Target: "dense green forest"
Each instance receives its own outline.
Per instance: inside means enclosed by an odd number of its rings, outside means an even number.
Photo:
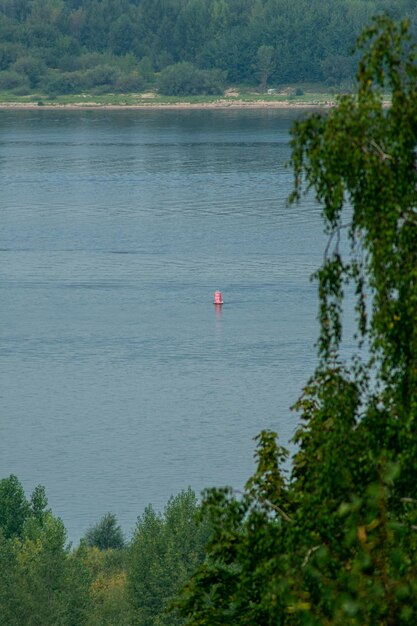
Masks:
[[[190,490],[181,493],[169,501],[163,514],[158,514],[149,506],[138,520],[132,537],[126,541],[114,515],[109,513],[88,530],[77,547],[71,548],[68,544],[64,524],[48,507],[44,489],[39,485],[28,499],[19,481],[14,475],[0,481],[0,626],[129,626],[171,625],[184,623],[174,613],[164,614],[170,602],[204,557],[204,546],[208,538],[208,523],[196,519],[199,507],[194,493]]]
[[[166,94],[220,93],[226,85],[249,85],[263,89],[268,85],[308,82],[323,82],[336,85],[353,79],[355,60],[350,53],[357,36],[374,14],[385,12],[396,18],[408,16],[412,24],[417,25],[417,9],[413,0],[272,0],[0,0],[0,90],[11,90],[21,95],[36,91],[52,96],[65,93],[96,92],[138,92],[151,88]]]

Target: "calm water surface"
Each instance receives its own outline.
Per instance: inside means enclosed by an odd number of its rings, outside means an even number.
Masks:
[[[17,474],[28,491],[40,482],[45,485],[52,510],[63,518],[71,539],[76,540],[107,511],[114,511],[128,534],[148,502],[161,510],[170,496],[189,485],[199,492],[205,486],[229,484],[241,487],[253,468],[253,438],[263,427],[278,430],[283,443],[292,437],[297,419],[289,409],[315,364],[316,292],[308,277],[322,260],[323,240],[319,210],[309,201],[289,210],[285,204],[293,178],[285,163],[289,156],[289,128],[295,115],[277,111],[86,111],[0,112],[0,174],[1,178],[0,281],[2,306],[0,336],[1,416],[0,431],[0,476]],[[225,305],[217,312],[212,303],[214,289],[222,290]]]

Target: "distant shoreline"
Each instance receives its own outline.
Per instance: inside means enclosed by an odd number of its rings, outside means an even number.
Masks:
[[[15,102],[0,102],[0,110],[164,110],[200,110],[213,109],[230,110],[253,109],[278,109],[282,110],[313,109],[326,109],[331,107],[328,103],[316,103],[281,101],[253,101],[249,102],[236,100],[237,101],[224,101],[221,100],[212,102],[193,103],[189,102],[167,103],[114,104],[102,104],[94,102],[85,102],[65,104],[58,103],[54,104],[46,103],[41,105],[33,102],[29,103]]]

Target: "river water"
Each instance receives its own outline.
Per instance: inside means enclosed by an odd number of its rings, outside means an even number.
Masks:
[[[315,366],[317,290],[308,278],[322,260],[324,241],[319,209],[307,198],[300,207],[287,207],[293,176],[285,164],[289,157],[289,129],[296,114],[280,111],[37,111],[0,112],[0,175],[1,179],[0,278],[1,297],[0,336],[1,415],[0,430],[0,477],[16,473],[29,493],[37,483],[45,484],[51,509],[64,520],[70,539],[75,541],[108,510],[116,513],[128,536],[148,502],[161,510],[170,496],[189,486],[198,492],[206,486],[230,484],[240,488],[253,470],[254,436],[263,428],[277,429],[284,444],[293,436],[297,417],[289,410]],[[212,295],[217,288],[223,292],[224,306],[216,311]]]

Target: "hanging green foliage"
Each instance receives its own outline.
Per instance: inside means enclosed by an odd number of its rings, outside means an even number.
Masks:
[[[341,98],[327,113],[316,114],[297,122],[292,130],[292,164],[296,184],[290,201],[301,203],[304,191],[313,192],[321,206],[325,229],[329,237],[322,267],[317,270],[320,327],[318,367],[295,406],[300,416],[290,480],[281,469],[286,452],[277,445],[274,433],[261,433],[257,451],[258,470],[241,495],[229,489],[207,491],[203,505],[214,526],[205,561],[185,588],[178,603],[188,626],[267,625],[413,626],[417,623],[417,185],[416,157],[417,137],[417,52],[406,22],[398,24],[381,16],[359,38],[360,61],[355,94]],[[357,350],[351,362],[346,360],[342,349],[344,296],[347,287],[356,294]]]

